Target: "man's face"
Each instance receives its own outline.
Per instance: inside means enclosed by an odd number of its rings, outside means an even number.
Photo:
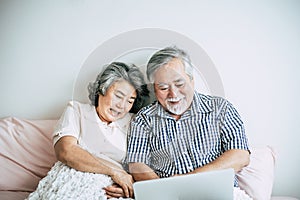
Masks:
[[[190,79],[190,77],[185,73],[184,69],[184,65],[180,59],[174,58],[170,62],[163,66],[158,69],[154,74],[154,88],[157,99],[163,107],[165,109],[176,117],[180,117],[180,115],[184,113],[190,106],[193,99],[194,89],[194,81]]]

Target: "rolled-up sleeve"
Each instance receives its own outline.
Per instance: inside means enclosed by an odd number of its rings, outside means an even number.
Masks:
[[[224,110],[223,116],[224,116],[222,123],[221,129],[223,146],[223,150],[228,151],[226,150],[235,149],[240,149],[249,150],[248,140],[246,136],[245,131],[244,125],[239,114],[236,109],[235,109],[231,103],[228,103]]]

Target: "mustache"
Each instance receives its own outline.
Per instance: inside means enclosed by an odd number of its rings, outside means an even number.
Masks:
[[[181,100],[185,97],[176,97],[174,98],[167,98],[166,100],[169,102],[176,102]]]

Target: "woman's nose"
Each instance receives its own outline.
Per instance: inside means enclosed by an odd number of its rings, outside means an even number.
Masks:
[[[116,105],[117,107],[123,109],[125,105],[125,100],[121,100],[117,102]]]

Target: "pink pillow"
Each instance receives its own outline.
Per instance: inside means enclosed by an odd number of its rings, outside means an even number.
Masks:
[[[27,120],[9,117],[9,118],[0,119],[0,164],[1,168],[0,175],[0,190],[21,191],[25,191],[29,192],[34,191],[40,179],[46,175],[49,170],[56,161],[54,150],[52,144],[52,134],[53,128],[57,120]]]
[[[271,200],[298,200],[300,199],[292,197],[284,196],[275,196],[277,197],[272,197]]]
[[[270,200],[271,196],[274,178],[274,170],[276,154],[273,148],[269,146],[264,147],[256,148],[251,149],[250,162],[248,166],[243,168],[240,172],[237,173],[237,177],[239,181],[239,185],[241,189],[242,189],[255,200]]]
[[[28,197],[30,193],[28,192],[24,192],[8,191],[0,191],[0,199],[3,200],[23,200]]]

